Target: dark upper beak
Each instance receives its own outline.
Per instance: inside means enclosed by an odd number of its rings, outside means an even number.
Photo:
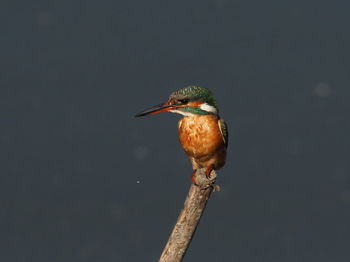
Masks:
[[[173,105],[171,105],[166,102],[152,107],[144,110],[141,112],[135,115],[135,117],[140,117],[152,114],[154,114],[162,112],[171,110],[175,108],[175,106]]]

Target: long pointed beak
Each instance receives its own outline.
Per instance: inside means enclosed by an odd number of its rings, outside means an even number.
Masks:
[[[164,103],[157,105],[150,108],[146,109],[139,113],[134,116],[136,117],[140,117],[152,114],[154,114],[162,112],[169,111],[175,108],[177,106],[166,104],[168,103]]]

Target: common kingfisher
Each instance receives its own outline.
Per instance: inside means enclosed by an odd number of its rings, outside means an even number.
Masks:
[[[227,125],[223,119],[219,115],[216,101],[211,91],[205,88],[197,86],[189,86],[173,92],[170,96],[168,100],[164,103],[154,106],[139,113],[134,117],[139,117],[167,111],[180,114],[184,116],[178,123],[179,137],[180,142],[185,152],[191,161],[193,169],[192,178],[193,183],[195,183],[197,168],[206,168],[205,174],[207,178],[210,178],[211,171],[219,169],[225,164],[226,158],[226,152],[228,144],[228,130]]]

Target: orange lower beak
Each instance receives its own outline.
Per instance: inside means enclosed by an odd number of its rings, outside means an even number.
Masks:
[[[135,115],[135,117],[139,117],[148,115],[152,114],[156,114],[158,113],[172,110],[178,106],[172,105],[170,105],[166,103],[163,103],[144,110],[141,112]]]

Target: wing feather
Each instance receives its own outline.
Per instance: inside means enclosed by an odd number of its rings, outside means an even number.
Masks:
[[[228,143],[228,137],[229,139],[228,132],[228,128],[226,123],[221,117],[218,121],[218,123],[220,130],[224,143],[227,149]]]

